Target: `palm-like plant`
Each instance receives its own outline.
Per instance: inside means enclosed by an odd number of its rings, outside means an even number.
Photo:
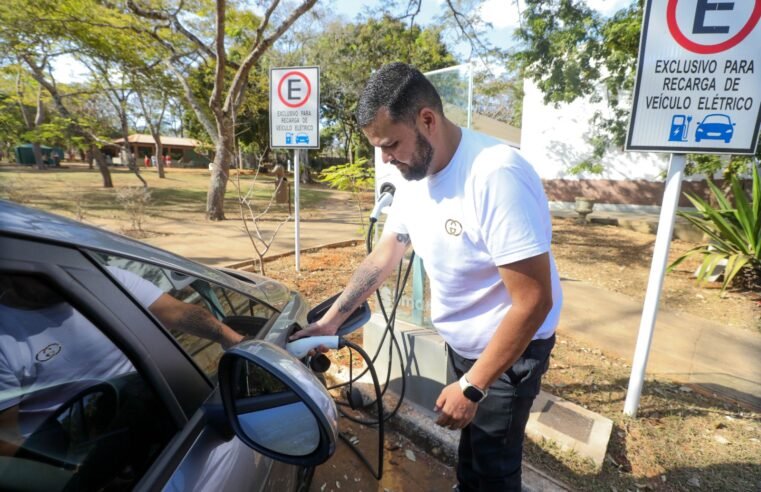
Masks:
[[[709,239],[707,243],[693,248],[675,260],[670,266],[670,270],[692,255],[703,255],[703,260],[696,276],[699,282],[712,273],[720,260],[726,260],[722,293],[742,269],[746,267],[761,272],[761,181],[759,174],[758,165],[752,165],[752,190],[748,197],[738,178],[733,175],[730,180],[734,204],[712,181],[708,180],[708,185],[717,203],[716,208],[704,200],[692,194],[685,194],[695,207],[696,211],[682,212],[678,213],[706,234]]]

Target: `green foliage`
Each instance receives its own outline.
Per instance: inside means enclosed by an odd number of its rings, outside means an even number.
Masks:
[[[358,193],[367,189],[371,189],[374,183],[374,170],[368,166],[368,159],[361,159],[356,162],[343,164],[332,166],[324,170],[320,175],[320,181],[327,183],[331,187],[343,191],[349,191],[353,193]]]
[[[364,230],[365,222],[360,193],[373,187],[374,183],[374,170],[368,164],[368,159],[360,159],[355,162],[332,166],[324,170],[320,175],[320,181],[327,183],[331,187],[343,191],[350,191],[358,210],[359,218]]]
[[[709,154],[692,154],[688,155],[687,160],[686,172],[688,175],[697,174],[704,174],[710,177],[717,173],[721,172],[725,180],[729,180],[733,176],[745,174],[750,172],[752,167],[761,159],[761,134],[759,134],[759,144],[755,155],[730,155],[732,156]]]
[[[304,45],[303,58],[321,67],[321,117],[339,127],[335,135],[343,148],[346,161],[352,160],[354,155],[372,156],[372,149],[364,138],[356,138],[361,135],[354,116],[359,96],[370,74],[383,64],[395,61],[401,61],[415,65],[423,72],[457,64],[456,60],[443,43],[440,28],[432,27],[422,29],[418,26],[412,26],[388,16],[377,19],[368,19],[361,22],[347,24],[336,22],[329,24],[320,36]]]
[[[752,175],[752,188],[750,196],[746,195],[740,180],[735,176],[731,176],[730,181],[734,202],[709,179],[708,184],[717,204],[716,208],[695,195],[686,194],[697,210],[693,212],[679,212],[679,215],[685,218],[706,234],[710,239],[708,243],[695,247],[674,261],[668,268],[672,269],[687,258],[696,254],[704,257],[697,276],[699,282],[712,273],[720,260],[727,260],[722,291],[726,289],[741,270],[748,268],[761,275],[761,182],[758,165],[754,165]]]

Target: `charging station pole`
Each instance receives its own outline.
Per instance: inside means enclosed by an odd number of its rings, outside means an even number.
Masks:
[[[639,405],[668,256],[687,153],[740,154],[755,154],[761,123],[761,71],[750,68],[761,65],[761,23],[761,0],[717,3],[699,2],[695,5],[677,0],[647,0],[644,11],[632,110],[625,148],[630,151],[671,153],[650,273],[624,410],[625,415],[635,417]],[[700,81],[695,85],[690,85],[690,81]]]

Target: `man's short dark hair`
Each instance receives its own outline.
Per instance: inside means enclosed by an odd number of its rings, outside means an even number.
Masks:
[[[413,125],[421,108],[428,107],[443,115],[443,109],[441,99],[437,91],[427,78],[417,69],[404,63],[394,62],[382,67],[370,77],[359,99],[356,115],[359,126],[364,128],[372,123],[381,108],[386,107],[393,122],[405,122]]]

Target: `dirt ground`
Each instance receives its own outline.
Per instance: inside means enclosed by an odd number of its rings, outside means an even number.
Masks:
[[[572,218],[553,218],[553,251],[562,277],[585,281],[599,287],[626,295],[641,302],[644,298],[655,240],[655,236],[614,226],[590,224],[580,225]],[[718,283],[704,286],[698,286],[692,276],[699,264],[696,257],[683,263],[666,276],[661,301],[661,308],[703,317],[736,328],[761,330],[761,292],[741,292],[729,290],[722,295]],[[696,245],[679,239],[672,241],[670,249],[670,262]]]

